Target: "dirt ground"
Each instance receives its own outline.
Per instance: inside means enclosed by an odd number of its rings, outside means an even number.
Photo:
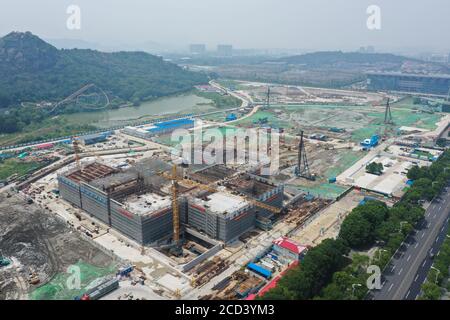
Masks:
[[[335,202],[321,212],[308,222],[301,228],[291,235],[292,239],[304,245],[308,245],[315,246],[327,238],[334,238],[338,235],[342,221],[358,204],[365,196],[358,191],[354,190],[340,200]]]
[[[15,194],[8,198],[5,193],[0,193],[0,249],[2,254],[12,261],[11,265],[0,269],[0,300],[13,299],[28,299],[31,292],[39,287],[43,286],[59,274],[66,272],[69,266],[79,263],[85,263],[97,268],[103,268],[111,270],[111,267],[120,263],[116,257],[99,249],[67,226],[65,222],[53,215],[42,211],[36,204],[29,204],[21,197]],[[36,273],[40,281],[37,285],[28,284],[30,271]]]

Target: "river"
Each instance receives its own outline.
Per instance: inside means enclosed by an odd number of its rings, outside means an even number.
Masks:
[[[71,123],[86,124],[91,124],[100,128],[104,128],[124,124],[138,120],[150,119],[154,116],[159,116],[179,113],[181,114],[203,112],[215,109],[212,104],[211,100],[200,97],[194,94],[185,94],[158,99],[142,103],[140,106],[124,107],[119,109],[90,112],[75,113],[62,116]]]

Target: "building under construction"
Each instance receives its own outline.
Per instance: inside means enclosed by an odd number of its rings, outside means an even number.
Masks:
[[[156,160],[151,160],[126,170],[118,170],[99,163],[92,163],[85,166],[81,169],[75,169],[58,177],[60,196],[65,200],[82,209],[92,216],[141,244],[153,243],[170,237],[172,230],[172,209],[171,200],[167,193],[162,191],[169,186],[169,182],[155,173],[170,168],[166,163]]]
[[[205,184],[209,184],[213,183],[225,187],[233,193],[258,202],[277,208],[281,210],[283,206],[284,185],[280,184],[275,184],[260,176],[252,174],[239,174],[234,170],[229,168],[224,165],[214,165],[195,170],[188,174],[189,178],[195,181]],[[269,210],[260,206],[255,206],[256,226],[264,230],[270,229],[275,216],[274,210]]]
[[[205,233],[212,238],[227,242],[234,240],[247,231],[255,227],[255,211],[253,206],[242,197],[223,191],[219,191],[214,193],[205,192],[194,197],[190,197],[188,201],[187,220],[187,224],[192,227]]]
[[[244,174],[224,182],[224,185],[231,190],[254,200],[281,210],[283,207],[284,187],[282,184],[278,185],[272,183],[265,179],[265,178],[249,174]],[[274,212],[265,208],[256,206],[255,208],[256,226],[264,230],[270,229],[273,221],[276,217]]]
[[[148,159],[127,169],[117,169],[98,163],[91,163],[62,174],[58,175],[59,188],[61,197],[109,226],[141,244],[156,244],[170,240],[173,236],[173,209],[171,190],[171,181],[160,172],[170,172],[170,165],[157,159]],[[270,184],[260,178],[248,175],[226,178],[231,176],[225,166],[214,166],[195,173],[196,180],[201,180],[202,174],[212,178],[201,182],[218,181],[213,190],[206,191],[193,185],[183,187],[182,183],[178,184],[178,204],[181,227],[187,226],[203,232],[213,239],[229,242],[236,239],[244,233],[258,226],[264,225],[264,229],[270,228],[273,214],[255,204],[255,200],[282,209],[283,187]]]

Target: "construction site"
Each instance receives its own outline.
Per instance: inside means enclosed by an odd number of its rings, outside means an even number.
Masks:
[[[392,206],[408,188],[407,171],[414,165],[429,165],[443,153],[435,141],[448,132],[450,119],[440,112],[426,113],[413,106],[403,97],[370,93],[250,83],[241,83],[235,94],[247,104],[231,117],[206,117],[200,122],[185,118],[68,139],[23,151],[24,146],[2,153],[15,157],[27,151],[34,162],[44,157],[54,157],[51,163],[19,179],[12,178],[1,186],[0,232],[2,266],[0,270],[2,298],[69,299],[254,299],[273,287],[288,269],[297,266],[309,249],[324,240],[338,236],[341,223],[351,210],[369,199],[378,199]],[[195,153],[183,158],[170,139],[171,133],[179,127],[193,134],[198,125],[205,129],[214,128],[226,136],[244,128],[278,133],[280,151],[273,155],[280,165],[269,175],[263,170],[267,164],[251,163],[247,149],[244,164],[231,161],[208,164],[204,157],[209,141],[201,141],[201,163],[191,163]],[[67,268],[72,265],[78,266],[85,277],[80,290],[62,290],[68,277]],[[238,152],[237,140],[232,138],[234,145],[222,152],[236,156]],[[382,167],[378,172],[369,171],[371,164]],[[40,220],[31,226],[26,219]]]

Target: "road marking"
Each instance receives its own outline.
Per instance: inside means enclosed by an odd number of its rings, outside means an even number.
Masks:
[[[389,293],[392,288],[394,284],[392,283],[389,288],[388,291]]]
[[[423,238],[425,234],[426,233],[422,233],[421,238]]]
[[[433,216],[433,219],[437,218],[436,217],[436,212]]]
[[[406,297],[407,299],[410,294],[410,290],[408,290]]]
[[[417,274],[414,280],[415,283],[418,279],[419,275]]]
[[[419,243],[417,242],[415,246],[415,248],[417,248]]]
[[[418,260],[424,256],[426,257],[427,253],[427,245],[426,243],[424,247],[423,245],[417,254],[415,254],[415,258],[412,263],[412,266],[416,265],[416,263],[420,263],[420,260]],[[439,224],[436,223],[435,225],[431,226],[430,227],[430,234],[434,234],[433,233],[438,231],[439,229]],[[397,290],[395,290],[394,297],[395,299],[397,296],[397,294],[404,286],[401,282]],[[406,289],[408,289],[408,287],[404,288]],[[400,299],[403,297],[398,297]]]
[[[395,265],[391,268],[391,272],[393,272],[395,270],[396,266]]]
[[[443,226],[441,230],[441,232],[443,232],[445,228],[445,226]]]
[[[441,205],[439,208],[439,211],[441,211],[442,207]]]
[[[411,257],[411,254],[410,254],[407,259],[407,261],[408,263]]]
[[[400,276],[403,270],[403,268],[399,271],[399,274]]]
[[[439,239],[439,237],[437,237],[435,241],[437,243]]]
[[[425,259],[424,262],[422,265],[422,267],[425,267],[427,261]]]

